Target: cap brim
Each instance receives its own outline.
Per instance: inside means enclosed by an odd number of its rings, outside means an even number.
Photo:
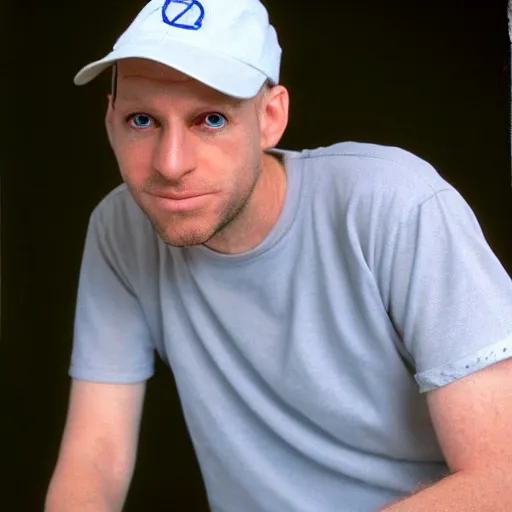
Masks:
[[[175,69],[199,81],[212,88],[232,97],[243,99],[251,98],[257,95],[267,78],[263,73],[244,63],[223,55],[168,39],[168,40],[151,44],[151,40],[143,44],[134,44],[116,49],[100,60],[91,63],[80,70],[74,78],[74,84],[83,85],[89,82],[114,63],[120,60],[130,58],[141,58],[155,61]]]

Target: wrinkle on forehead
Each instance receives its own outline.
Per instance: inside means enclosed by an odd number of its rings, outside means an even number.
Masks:
[[[177,82],[179,83],[190,82],[196,81],[191,77],[175,69],[154,61],[146,59],[131,58],[118,61],[118,74],[124,78],[145,78],[158,81],[167,82]]]
[[[183,98],[187,97],[203,103],[215,103],[238,110],[255,102],[255,99],[244,100],[228,96],[175,69],[151,60],[135,58],[131,58],[118,61],[118,83],[117,98],[136,101],[142,97],[147,101],[147,92],[151,91],[157,94],[161,93],[165,95],[176,94]],[[137,84],[139,80],[146,93],[142,93]]]

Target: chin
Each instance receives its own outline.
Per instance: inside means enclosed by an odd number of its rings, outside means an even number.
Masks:
[[[211,218],[208,222],[204,215],[198,216],[197,212],[193,215],[162,215],[162,213],[142,204],[141,207],[145,213],[153,228],[163,242],[167,245],[177,247],[197,246],[206,243],[215,233],[215,223]]]
[[[194,229],[170,230],[157,226],[154,227],[165,244],[175,247],[186,247],[202,245],[210,240],[214,233],[210,231]]]

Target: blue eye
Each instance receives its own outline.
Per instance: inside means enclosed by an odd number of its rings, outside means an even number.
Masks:
[[[138,128],[143,128],[143,129],[151,127],[152,123],[152,119],[149,115],[145,114],[135,114],[131,116],[130,117],[130,123],[133,127]]]
[[[208,127],[216,129],[221,128],[226,124],[226,118],[220,114],[218,113],[212,113],[205,116],[205,122]]]

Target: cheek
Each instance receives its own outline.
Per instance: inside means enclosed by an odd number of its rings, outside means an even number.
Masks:
[[[239,151],[230,151],[222,153],[222,157],[218,158],[212,159],[209,166],[212,179],[223,192],[226,201],[231,202],[235,200],[239,197],[246,194],[248,190],[252,187],[255,180],[255,172],[256,164],[253,155],[244,149]]]
[[[125,142],[121,144],[114,145],[114,151],[118,164],[121,175],[126,182],[136,186],[142,184],[148,177],[151,173],[151,161],[152,147],[149,140],[145,141]]]
[[[247,131],[236,136],[238,137],[232,137],[223,142],[221,149],[222,151],[222,160],[230,180],[234,180],[240,184],[252,181],[257,170],[259,161],[261,157],[261,150],[259,146],[259,139],[253,131]]]

